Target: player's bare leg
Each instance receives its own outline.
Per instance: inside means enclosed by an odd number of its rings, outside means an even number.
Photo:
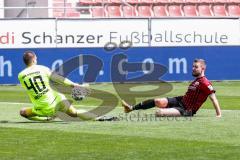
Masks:
[[[158,98],[154,99],[154,100],[156,107],[161,108],[166,108],[168,104],[168,102],[167,98]]]
[[[180,111],[174,108],[157,108],[156,112],[155,113],[156,117],[165,117],[163,116],[169,117],[167,116],[171,117],[174,117],[181,116],[181,113],[179,112]]]
[[[49,121],[54,119],[54,117],[49,117],[39,116],[35,114],[32,112],[32,108],[30,107],[25,107],[27,108],[22,108],[20,111],[20,115],[25,118],[30,120],[37,121]]]
[[[60,108],[61,106],[61,111],[65,113],[71,117],[78,117],[82,120],[94,120],[97,116],[94,114],[83,109],[77,109],[73,106],[69,100],[66,99],[64,100],[59,104],[57,105],[61,105]]]
[[[69,116],[63,115],[61,113],[57,113],[58,117],[63,120],[66,121],[75,121],[84,120],[101,121],[117,121],[118,119],[117,117],[111,116],[99,116],[93,113],[83,109],[77,109],[67,100],[63,100],[65,101],[61,102],[62,108],[60,111],[65,113]]]
[[[156,99],[155,100],[155,104],[158,108],[156,109],[156,113],[154,114],[158,117],[165,116],[181,116],[181,113],[179,112],[180,111],[174,108],[165,108],[168,106],[168,102],[167,98],[158,98]]]

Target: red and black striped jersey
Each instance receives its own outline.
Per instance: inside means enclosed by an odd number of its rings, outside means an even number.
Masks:
[[[193,112],[191,113],[196,113],[197,111],[206,100],[210,94],[215,93],[215,91],[212,86],[211,82],[204,76],[202,77],[196,78],[189,86],[187,91],[185,95],[184,95],[182,99],[182,103],[183,103],[186,109],[187,110]]]

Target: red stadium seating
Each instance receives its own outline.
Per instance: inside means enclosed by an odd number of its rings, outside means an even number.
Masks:
[[[184,3],[186,1],[184,0],[171,0],[172,3]]]
[[[95,0],[96,3],[103,4],[110,3],[110,0]]]
[[[171,0],[155,0],[155,3],[171,3]]]
[[[199,16],[203,16],[204,17],[209,16],[213,16],[212,9],[211,11],[211,6],[207,4],[202,4],[198,5],[198,10]]]
[[[105,10],[103,6],[97,6],[97,7],[96,9],[94,5],[92,9],[91,7],[91,13],[92,17],[105,17]]]
[[[80,4],[88,4],[89,5],[98,3],[94,0],[79,0]]]
[[[75,13],[77,12],[69,12],[65,14],[65,17],[80,17],[80,12]]]
[[[152,4],[156,3],[155,2],[155,0],[140,0],[141,3]]]
[[[78,17],[85,14],[89,16],[89,12],[93,17],[124,17],[128,18],[135,17],[164,17],[171,16],[180,17],[184,16],[189,17],[197,17],[195,16],[204,17],[212,16],[221,17],[225,16],[240,17],[240,0],[78,0],[77,6],[90,7],[90,9],[85,8],[81,9],[77,9],[73,11],[66,12],[65,16],[70,17]],[[53,10],[54,15],[57,17],[61,17],[64,15],[63,10],[57,11]],[[69,2],[66,6],[72,6],[75,4]],[[57,6],[59,3],[53,3],[53,6]],[[99,6],[95,9],[94,6]],[[126,2],[127,4],[123,4]]]
[[[240,3],[240,0],[229,0],[229,3]]]
[[[196,5],[184,5],[183,7],[183,11],[185,16],[198,16],[197,8]]]
[[[139,5],[137,8],[138,13],[138,17],[151,17],[152,15],[151,6],[147,5]]]
[[[215,16],[227,16],[227,11],[226,13],[225,5],[221,5],[217,4],[219,5],[213,5],[213,11]]]
[[[110,0],[109,2],[113,4],[120,4],[125,1],[123,0]]]
[[[139,4],[140,1],[138,0],[126,0],[124,1],[130,4]]]
[[[213,3],[215,1],[213,0],[200,0],[200,3]]]
[[[134,17],[136,17],[136,10],[134,6],[130,6],[124,5],[122,7],[123,17],[129,18]]]
[[[236,16],[240,17],[240,5],[236,5],[232,4],[233,5],[228,5],[227,9],[229,14],[229,16]]]
[[[199,3],[201,1],[199,0],[187,0],[184,2],[189,3]]]
[[[181,5],[176,5],[172,4],[174,5],[169,5],[168,8],[169,16],[183,16],[183,11],[182,13]]]
[[[230,1],[228,0],[216,0],[213,2],[218,3],[228,3]]]
[[[168,16],[168,11],[167,13],[166,5],[154,5],[153,8],[153,13],[155,17],[159,17]]]
[[[106,7],[107,16],[109,17],[121,17],[122,13],[121,15],[121,10],[119,5],[109,5],[107,6]]]

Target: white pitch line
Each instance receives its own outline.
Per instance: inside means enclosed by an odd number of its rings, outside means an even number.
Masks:
[[[17,102],[0,102],[0,104],[16,104],[27,105],[31,105],[31,103],[27,103]]]
[[[32,105],[32,103],[28,103],[18,102],[0,102],[0,106],[2,104],[17,105]],[[76,106],[87,107],[91,107],[89,106],[84,105],[76,104],[78,105],[73,105]],[[90,106],[93,107],[98,107],[96,106]]]

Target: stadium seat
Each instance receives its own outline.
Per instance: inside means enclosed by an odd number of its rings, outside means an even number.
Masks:
[[[77,10],[73,8],[69,8],[65,9],[65,17],[80,17],[80,15],[81,13]]]
[[[153,13],[155,17],[159,17],[168,16],[168,11],[167,13],[166,5],[154,5],[153,8]]]
[[[82,3],[84,5],[85,4],[92,5],[90,4],[94,4],[98,3],[94,0],[79,0],[80,5],[79,5],[80,7]]]
[[[155,0],[155,3],[171,3],[171,0]]]
[[[149,4],[153,4],[157,1],[153,0],[138,0],[141,2],[139,3]]]
[[[140,1],[138,0],[125,0],[126,3],[133,4],[139,4]]]
[[[185,0],[186,3],[199,3],[201,1],[199,0]]]
[[[238,5],[231,4],[230,6],[229,4],[227,8],[229,16],[236,16],[240,17],[240,6]]]
[[[196,5],[184,5],[183,8],[184,16],[190,16],[195,17],[193,16],[198,16],[197,9]]]
[[[174,5],[169,5],[168,8],[169,16],[183,16],[183,11],[182,13],[181,5],[177,5],[173,4]]]
[[[112,4],[120,4],[125,1],[123,0],[110,0],[109,2]]]
[[[152,15],[151,6],[149,5],[139,5],[137,8],[138,13],[138,17],[151,17]]]
[[[67,12],[66,14],[65,12],[65,17],[76,17],[74,18],[79,17],[80,17],[80,12]]]
[[[214,0],[200,0],[200,3],[214,3]]]
[[[77,8],[76,11],[77,11],[81,14],[83,14],[80,16],[86,15],[90,15],[90,10],[89,5],[93,5],[92,4],[84,3],[80,3],[82,4],[78,3],[77,2],[76,7],[84,7],[82,8]],[[66,10],[68,10],[67,8]]]
[[[102,1],[104,4],[109,3],[111,3],[110,0],[102,0]]]
[[[207,4],[202,4],[198,5],[198,10],[199,16],[205,16],[203,17],[208,16],[213,16],[212,9],[211,11],[211,6]]]
[[[218,5],[213,5],[213,12],[215,16],[227,16],[227,11],[226,13],[225,5],[216,4]]]
[[[240,0],[229,0],[229,3],[238,3],[239,5],[240,1]]]
[[[71,2],[66,2],[66,3],[62,2],[59,3],[59,2],[55,3],[52,4],[52,7],[72,7],[73,5]],[[74,5],[75,5],[75,4]]]
[[[228,3],[230,1],[228,0],[216,0],[213,2],[218,3]]]
[[[80,5],[83,4],[93,5],[98,3],[100,3],[95,0],[79,0],[79,3]]]
[[[93,6],[91,9],[91,13],[92,17],[105,17],[105,10],[103,6]]]
[[[107,6],[106,7],[106,12],[108,17],[121,17],[122,13],[121,15],[120,6],[118,5],[109,5]]]
[[[184,3],[186,1],[184,0],[171,0],[171,3]]]
[[[64,13],[62,12],[53,12],[53,17],[55,17],[59,18],[64,17]]]
[[[129,18],[134,17],[136,17],[136,11],[135,6],[131,6],[123,5],[122,6],[123,17]]]
[[[103,4],[110,3],[110,0],[95,0],[95,2],[99,4]]]

